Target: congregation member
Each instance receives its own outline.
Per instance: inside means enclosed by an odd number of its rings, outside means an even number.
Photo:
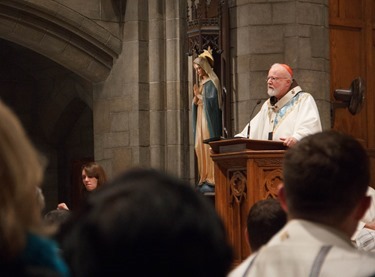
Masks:
[[[65,226],[63,242],[63,252],[74,276],[86,277],[105,276],[178,276],[182,277],[203,276],[223,277],[227,275],[230,269],[232,261],[232,250],[228,242],[224,226],[211,203],[187,183],[173,177],[152,169],[133,169],[122,174],[108,183],[95,193],[89,196],[83,206],[71,219]]]
[[[285,146],[291,147],[304,137],[308,135],[322,131],[321,123],[318,109],[312,95],[301,88],[293,77],[293,71],[290,66],[285,64],[275,63],[271,67],[268,73],[267,79],[267,92],[270,98],[263,104],[259,113],[245,127],[241,133],[234,136],[253,139],[282,141]]]
[[[370,207],[367,211],[364,216],[360,221],[358,225],[357,230],[353,236],[352,241],[354,242],[358,249],[362,249],[362,250],[375,252],[375,191],[372,187],[368,187],[367,193],[372,199]]]
[[[49,231],[43,223],[42,212],[44,205],[44,199],[40,187],[43,181],[44,171],[40,155],[32,144],[19,120],[10,108],[0,101],[0,174],[1,178],[0,193],[0,276],[70,276],[68,268],[58,253],[58,246],[54,241],[48,238]]]
[[[245,231],[245,236],[250,247],[252,253],[254,253],[260,249],[264,245],[279,231],[283,228],[287,221],[287,217],[286,213],[281,206],[279,200],[272,198],[268,198],[256,202],[250,209],[247,218],[247,223]],[[242,265],[233,270],[228,277],[237,276],[237,272],[244,273],[244,267],[246,267],[249,261],[245,261]],[[252,259],[251,255],[248,259]]]
[[[98,188],[100,187],[107,182],[107,176],[105,171],[101,165],[95,162],[90,162],[83,165],[82,165],[81,169],[82,183],[81,190],[81,195],[85,198],[94,191]],[[69,209],[66,203],[63,202],[58,204],[57,209],[62,209],[69,210]]]
[[[371,199],[366,193],[370,179],[370,168],[369,161],[366,151],[357,140],[347,135],[333,131],[324,131],[304,138],[293,147],[286,151],[283,162],[284,185],[280,190],[279,195],[280,203],[288,215],[288,222],[269,242],[258,251],[252,255],[252,259],[244,261],[245,265],[241,264],[243,271],[231,276],[263,276],[267,277],[288,276],[373,276],[375,272],[375,253],[361,251],[355,248],[351,241],[351,237],[356,229],[358,223],[370,205]]]
[[[285,212],[282,208],[278,200],[273,198],[264,199],[257,202],[253,205],[249,211],[247,218],[246,234],[252,253],[257,251],[270,240],[270,238],[280,230],[285,225],[287,220],[287,216]]]

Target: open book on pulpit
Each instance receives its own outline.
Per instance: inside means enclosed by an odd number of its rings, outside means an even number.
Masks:
[[[247,150],[254,150],[258,151],[265,150],[286,150],[288,147],[284,145],[281,141],[262,140],[258,140],[243,138],[233,138],[229,139],[214,140],[208,143],[214,153],[222,153],[237,152]]]

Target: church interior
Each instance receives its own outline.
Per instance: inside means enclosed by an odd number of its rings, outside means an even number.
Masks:
[[[324,130],[332,129],[352,135],[365,146],[371,161],[371,186],[375,187],[375,80],[372,75],[375,67],[375,2],[370,0],[266,1],[140,0],[95,1],[75,0],[0,0],[0,99],[15,111],[45,163],[45,175],[42,188],[45,196],[47,210],[54,209],[59,202],[67,202],[73,209],[81,201],[78,187],[81,183],[81,165],[93,160],[102,165],[110,178],[135,166],[156,168],[174,175],[195,185],[198,177],[192,126],[192,109],[193,85],[197,80],[192,61],[209,46],[212,50],[215,61],[214,69],[223,86],[223,138],[230,139],[239,133],[260,108],[258,101],[267,99],[265,77],[270,66],[277,62],[290,64],[300,85],[315,98]],[[231,185],[243,191],[237,195],[225,196],[226,188],[206,197],[229,219],[231,241],[239,246],[243,240],[242,227],[245,213],[258,198],[274,197],[276,188],[282,179],[279,151],[274,157],[267,156],[259,163],[246,163],[247,159],[257,159],[256,153],[248,153],[233,163],[227,152],[251,145],[223,146],[213,141],[213,158],[220,173],[217,182],[223,185]],[[249,253],[249,248],[240,248],[236,254],[237,262]],[[258,183],[254,188],[255,195],[242,186],[247,183]],[[267,151],[275,153],[272,145]],[[231,200],[230,208],[225,205]]]

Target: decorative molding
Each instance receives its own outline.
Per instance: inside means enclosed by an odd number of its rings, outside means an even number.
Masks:
[[[282,175],[282,170],[280,169],[274,169],[276,170],[269,171],[266,175],[264,181],[264,187],[265,193],[264,197],[265,199],[270,198],[277,198],[279,185],[283,182]]]
[[[277,167],[281,167],[282,163],[282,161],[281,160],[276,158],[272,159],[266,158],[268,159],[256,159],[255,161],[257,165],[257,166],[262,167],[270,167],[274,168]]]
[[[49,0],[41,1],[37,4],[31,1],[11,0],[0,1],[0,37],[18,44],[41,54],[71,70],[84,78],[94,82],[100,82],[105,80],[112,68],[114,59],[121,53],[123,41],[95,22],[68,8],[54,1]]]
[[[191,5],[187,7],[188,43],[188,55],[198,55],[205,49],[207,49],[209,45],[216,53],[221,54],[222,51],[220,47],[220,34],[221,28],[220,24],[221,18],[221,1],[215,0],[208,1],[206,0],[194,1],[196,0],[191,0]]]
[[[230,192],[230,203],[235,203],[239,205],[241,204],[242,200],[247,198],[247,187],[246,170],[242,170],[244,171],[234,171],[231,177],[230,178],[229,185],[230,189],[229,194]]]

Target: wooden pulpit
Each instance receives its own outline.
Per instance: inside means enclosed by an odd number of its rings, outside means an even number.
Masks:
[[[234,251],[234,265],[237,265],[247,258],[250,253],[250,249],[246,242],[245,233],[247,214],[252,205],[258,200],[277,197],[278,186],[282,181],[282,159],[286,149],[282,142],[258,140],[254,140],[242,138],[234,138],[215,141],[210,142],[211,152],[211,156],[215,164],[215,206],[217,211],[222,218],[226,227],[229,239]]]

